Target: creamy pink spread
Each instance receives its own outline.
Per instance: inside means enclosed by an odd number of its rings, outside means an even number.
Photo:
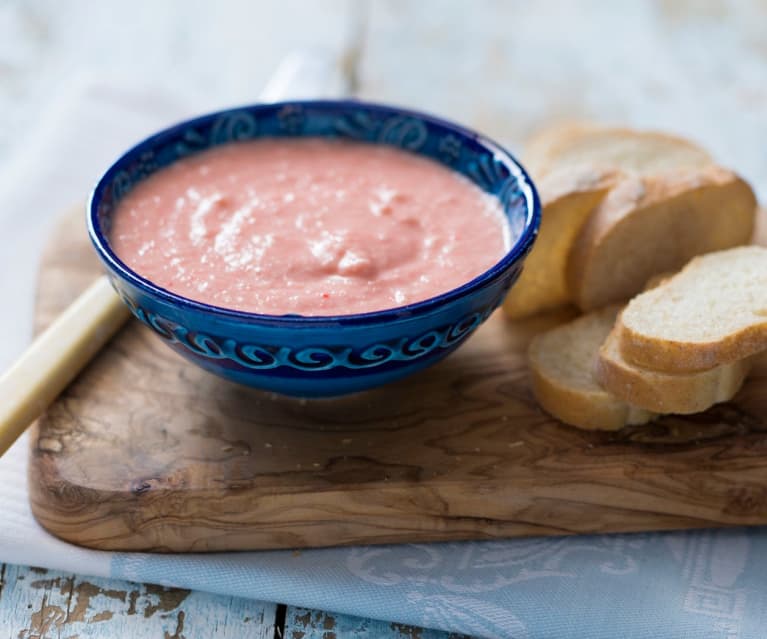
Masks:
[[[463,176],[431,160],[390,147],[306,137],[302,139],[267,139],[226,144],[179,161],[138,183],[118,205],[109,239],[117,255],[132,269],[162,288],[200,302],[243,311],[271,314],[330,315],[366,312],[396,307],[430,298],[466,283],[496,263],[510,247],[509,229],[498,199],[485,193]]]

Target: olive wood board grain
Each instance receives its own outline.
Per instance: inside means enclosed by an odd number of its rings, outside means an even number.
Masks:
[[[48,531],[71,542],[100,549],[163,551],[219,551],[635,531],[767,523],[767,368],[762,361],[734,400],[691,417],[666,417],[650,425],[609,433],[582,432],[562,425],[539,409],[531,394],[523,355],[531,335],[563,319],[562,315],[511,324],[497,313],[457,352],[432,369],[387,387],[338,399],[304,401],[280,397],[225,382],[184,361],[133,319],[94,360],[36,424],[31,443],[30,490],[33,513]],[[82,212],[76,210],[63,218],[41,260],[35,330],[40,330],[101,272],[85,233]]]

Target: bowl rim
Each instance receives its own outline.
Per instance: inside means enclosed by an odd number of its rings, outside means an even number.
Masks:
[[[541,202],[535,186],[526,170],[506,148],[486,136],[461,125],[427,113],[384,103],[353,99],[301,99],[249,104],[213,111],[177,122],[150,135],[122,152],[98,179],[89,196],[86,207],[88,233],[98,255],[110,270],[145,293],[159,298],[170,305],[249,323],[261,323],[296,326],[315,326],[319,324],[376,324],[381,322],[399,320],[426,313],[471,293],[494,281],[529,251],[537,235],[541,219]],[[526,202],[527,213],[522,231],[509,249],[495,264],[464,284],[427,299],[400,306],[361,313],[334,315],[266,314],[243,311],[200,302],[163,288],[131,269],[113,251],[100,224],[97,213],[104,191],[127,162],[155,146],[157,142],[173,134],[220,117],[244,110],[278,109],[284,107],[299,107],[355,110],[359,108],[416,118],[445,129],[456,136],[467,138],[490,151],[503,162],[518,181]]]

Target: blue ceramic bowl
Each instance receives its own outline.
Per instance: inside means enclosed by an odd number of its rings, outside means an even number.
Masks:
[[[116,291],[138,319],[151,328],[174,350],[210,372],[239,383],[284,394],[307,397],[333,396],[371,388],[403,377],[436,363],[458,347],[498,306],[521,271],[523,261],[533,243],[540,223],[540,205],[534,186],[524,170],[506,150],[482,136],[431,116],[392,107],[356,101],[303,101],[250,106],[205,115],[161,131],[126,152],[102,176],[89,199],[87,218],[90,237]],[[512,231],[513,247],[493,267],[463,286],[422,302],[375,312],[337,316],[260,315],[207,305],[165,290],[128,268],[113,251],[108,241],[112,214],[121,198],[139,181],[176,160],[220,144],[262,137],[299,137],[303,136],[342,138],[395,146],[433,159],[463,175],[500,199]],[[487,223],[478,215],[476,223]]]

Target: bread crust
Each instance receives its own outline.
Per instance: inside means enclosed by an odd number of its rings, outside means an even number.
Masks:
[[[649,328],[641,324],[647,321],[648,308],[658,308],[668,303],[670,314],[675,303],[669,287],[676,286],[673,295],[679,297],[679,290],[687,281],[706,277],[705,268],[717,273],[727,268],[729,263],[737,256],[764,260],[767,251],[764,247],[747,246],[693,258],[685,268],[653,290],[634,298],[618,318],[615,329],[622,357],[629,363],[643,368],[671,373],[695,373],[748,358],[767,349],[767,284],[757,298],[748,303],[754,303],[756,308],[732,309],[732,313],[749,313],[750,321],[727,333],[713,336],[709,339],[679,339],[663,334],[663,328]],[[707,304],[704,298],[700,303]],[[662,297],[667,294],[671,299]]]
[[[694,256],[747,243],[752,236],[757,201],[750,186],[733,172],[716,166],[711,166],[701,171],[686,171],[654,177],[630,176],[614,187],[585,223],[574,241],[567,268],[567,280],[572,301],[585,312],[608,304],[626,300],[642,290],[644,283],[656,273],[679,269]]]
[[[620,322],[617,328],[622,356],[631,363],[651,370],[675,373],[693,373],[707,370],[725,364],[730,364],[767,350],[767,318],[765,323],[749,326],[740,331],[728,335],[719,340],[688,342],[649,337],[627,327]]]
[[[750,358],[695,373],[667,373],[651,370],[633,365],[621,356],[619,331],[614,328],[600,349],[595,368],[596,379],[606,390],[627,403],[658,413],[689,414],[701,412],[717,403],[730,400],[739,390],[751,368]]]
[[[647,423],[655,417],[651,412],[636,408],[616,398],[612,398],[606,394],[584,394],[562,385],[531,365],[530,371],[533,390],[539,404],[546,412],[563,422],[584,430],[618,431],[626,425]]]
[[[568,424],[587,430],[616,431],[629,424],[643,424],[654,418],[655,413],[632,406],[612,395],[598,385],[592,374],[591,367],[600,345],[614,323],[619,307],[610,307],[539,334],[531,342],[528,349],[528,363],[534,395],[542,408],[551,415]],[[585,374],[588,381],[584,384],[578,373],[566,365],[568,353],[576,356],[580,375]]]
[[[570,299],[566,273],[569,254],[575,238],[588,217],[605,196],[612,185],[620,178],[621,174],[616,171],[583,168],[577,172],[569,170],[551,173],[538,182],[537,186],[542,200],[542,220],[538,236],[531,252],[525,260],[523,271],[504,302],[503,308],[507,316],[513,319],[519,319],[568,304]]]

